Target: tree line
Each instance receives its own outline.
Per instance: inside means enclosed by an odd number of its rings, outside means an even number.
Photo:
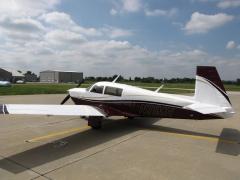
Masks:
[[[187,77],[181,78],[163,78],[145,77],[137,77],[133,78],[129,77],[130,78],[125,78],[122,76],[121,75],[118,79],[118,82],[132,82],[130,81],[145,83],[163,83],[161,82],[168,83],[195,83],[195,78],[185,78]],[[86,77],[83,79],[86,81],[112,81],[118,76],[116,75],[108,77],[96,77],[92,76]],[[236,84],[240,85],[240,79],[235,80],[237,81],[223,81],[224,84]]]

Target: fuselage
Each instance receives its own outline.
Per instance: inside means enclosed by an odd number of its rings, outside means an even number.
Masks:
[[[204,114],[183,108],[194,103],[194,98],[190,96],[176,95],[164,93],[160,93],[128,85],[118,83],[106,82],[98,82],[88,88],[74,88],[69,90],[69,94],[74,102],[76,104],[80,104],[91,105],[96,107],[104,112],[108,116],[116,116],[139,117],[149,117],[172,118],[195,119],[214,119],[219,117],[213,114],[208,115]]]

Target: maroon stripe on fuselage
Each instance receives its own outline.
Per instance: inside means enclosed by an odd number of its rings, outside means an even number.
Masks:
[[[96,100],[83,99],[73,98],[72,96],[72,100],[73,100],[75,104],[79,104],[90,105],[95,106],[101,109],[109,116],[120,116],[141,117],[151,117],[170,118],[191,119],[216,119],[220,118],[215,115],[204,115],[200,113],[182,108],[181,106],[178,106],[160,103],[148,102],[135,101],[123,100],[110,101]]]

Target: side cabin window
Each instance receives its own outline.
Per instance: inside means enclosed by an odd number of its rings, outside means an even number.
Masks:
[[[90,92],[102,94],[103,92],[103,90],[104,86],[99,86],[95,85],[94,88],[93,86]]]
[[[122,93],[123,89],[112,87],[106,86],[104,94],[106,94],[116,96],[122,96]]]

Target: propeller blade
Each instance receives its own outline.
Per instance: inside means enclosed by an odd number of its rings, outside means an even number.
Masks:
[[[80,87],[83,81],[79,81],[78,86],[77,84],[76,88]]]
[[[61,105],[65,104],[66,100],[67,102],[71,96],[69,95],[67,95],[63,100],[61,103]]]
[[[71,96],[69,95],[67,95],[63,100],[61,103],[61,105],[65,104],[66,100],[67,102]],[[79,81],[78,86],[77,84],[76,88],[80,87],[83,81]]]

